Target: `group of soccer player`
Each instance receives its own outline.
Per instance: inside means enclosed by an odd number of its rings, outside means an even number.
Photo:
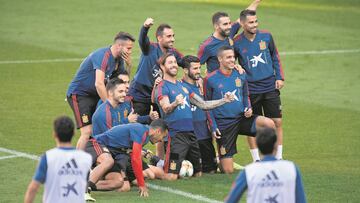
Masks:
[[[86,200],[96,201],[90,196],[90,191],[99,190],[103,191],[114,190],[122,192],[129,191],[132,184],[137,184],[141,196],[149,196],[144,178],[174,180],[178,179],[182,161],[189,160],[194,167],[194,176],[198,177],[203,173],[214,173],[219,170],[224,173],[232,173],[234,169],[233,157],[237,152],[236,141],[239,134],[247,136],[253,162],[261,161],[255,140],[256,130],[262,128],[271,128],[276,130],[277,138],[277,159],[282,159],[282,120],[280,90],[284,84],[284,76],[278,52],[271,34],[267,31],[257,29],[258,25],[256,9],[261,0],[254,0],[247,9],[241,11],[240,17],[231,23],[229,15],[223,12],[216,12],[211,19],[215,30],[199,47],[198,56],[183,55],[174,47],[175,35],[171,26],[167,24],[160,24],[156,30],[156,42],[149,42],[148,31],[154,24],[153,18],[147,18],[141,28],[138,41],[142,52],[135,76],[130,83],[130,77],[132,62],[131,54],[135,39],[130,33],[119,32],[115,37],[112,45],[95,51],[85,58],[70,85],[67,92],[67,100],[74,113],[77,127],[81,134],[76,147],[87,152],[92,156],[92,168],[89,178]],[[149,141],[156,145],[156,156],[142,147]],[[177,79],[179,66],[183,68],[184,77],[180,80]],[[201,67],[206,64],[206,78],[201,78]],[[150,158],[149,164],[143,161],[143,157]],[[213,143],[216,140],[216,151]],[[243,32],[237,34],[242,27]]]

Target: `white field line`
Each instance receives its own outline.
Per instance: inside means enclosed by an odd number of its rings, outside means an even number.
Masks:
[[[161,186],[153,184],[147,183],[148,187],[155,190],[158,190],[167,192],[182,196],[187,198],[199,201],[211,203],[221,203],[221,201],[216,200],[207,198],[207,197],[186,192],[179,190]],[[39,156],[33,155],[26,153],[21,152],[14,150],[9,149],[0,147],[0,152],[4,152],[12,155],[5,157],[11,158],[18,157],[22,157],[34,160],[39,160],[40,158]],[[1,156],[0,159],[2,158]]]
[[[285,56],[307,55],[318,55],[337,54],[352,53],[356,53],[360,52],[360,49],[349,49],[345,50],[323,50],[303,51],[298,51],[280,52],[280,55]],[[48,59],[28,60],[12,60],[0,61],[0,65],[3,64],[22,64],[43,63],[53,63],[74,62],[79,62],[83,60],[85,58],[64,58],[60,59]],[[137,57],[133,57],[133,59],[140,59]]]
[[[216,200],[207,198],[207,197],[201,195],[197,195],[190,193],[179,190],[174,189],[167,187],[165,187],[148,183],[147,182],[147,186],[150,188],[157,190],[162,190],[160,191],[168,192],[182,196],[196,200],[211,203],[221,203],[221,201]]]
[[[18,155],[10,155],[8,156],[1,156],[0,159],[1,160],[12,158],[21,157]]]

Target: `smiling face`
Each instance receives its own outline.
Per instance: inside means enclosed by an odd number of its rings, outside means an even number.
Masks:
[[[195,81],[200,79],[201,75],[201,66],[200,62],[191,62],[190,64],[190,68],[188,69],[184,69],[186,76],[191,79]]]
[[[243,27],[244,31],[250,34],[256,34],[257,30],[258,24],[257,16],[255,15],[249,15],[245,17],[247,18],[246,19],[241,21],[242,29]]]
[[[114,91],[110,91],[109,94],[110,99],[112,99],[116,102],[119,103],[123,103],[125,101],[126,93],[126,86],[123,82],[123,84],[120,84],[116,86],[113,90]]]
[[[170,28],[164,28],[161,35],[157,36],[158,41],[161,47],[165,48],[166,49],[170,49],[174,47],[175,37],[174,31]]]
[[[227,50],[224,50],[218,57],[219,62],[221,67],[223,67],[227,69],[233,69],[235,66],[235,58],[234,51],[231,49]]]
[[[220,17],[218,21],[215,25],[215,31],[220,34],[224,38],[229,36],[231,31],[231,23],[230,18],[226,16],[227,17],[223,16],[225,17]]]
[[[175,77],[176,78],[178,70],[178,66],[175,56],[171,55],[172,56],[168,56],[165,60],[165,61],[164,65],[161,65],[162,69],[163,69],[164,73],[172,77]]]

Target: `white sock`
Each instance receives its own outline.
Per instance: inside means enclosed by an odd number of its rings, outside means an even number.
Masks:
[[[164,164],[164,160],[160,159],[162,160],[159,160],[156,166],[156,167],[163,168]]]
[[[252,158],[254,162],[257,161],[261,160],[260,159],[259,155],[258,148],[254,148],[256,149],[250,149],[250,151]]]
[[[276,159],[280,160],[281,158],[282,160],[282,156],[283,146],[282,145],[279,145],[277,146]]]

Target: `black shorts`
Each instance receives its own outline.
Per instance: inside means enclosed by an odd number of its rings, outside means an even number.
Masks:
[[[217,122],[219,130],[220,130],[221,134],[222,135],[220,139],[217,139],[218,149],[218,151],[220,158],[229,158],[233,156],[233,155],[237,153],[237,147],[236,143],[237,137],[239,134],[244,135],[251,136],[255,137],[256,131],[256,121],[257,115],[253,115],[249,118],[247,118],[243,116],[239,118],[235,119],[221,119],[221,123],[225,123],[224,124],[220,124],[220,122]]]
[[[188,160],[192,163],[194,170],[194,174],[202,170],[201,161],[201,156],[199,147],[196,136],[193,132],[183,132],[177,133],[173,137],[169,138],[168,143],[171,143],[167,145],[170,149],[167,148],[166,153],[166,157],[164,166],[166,174],[167,173],[179,174],[181,166],[183,160]]]
[[[150,111],[150,105],[154,106],[153,107],[153,110],[158,112],[159,116],[160,116],[159,106],[158,108],[157,104],[153,103],[146,103],[133,100],[133,104],[134,112],[140,115],[140,116],[144,116],[149,115]]]
[[[112,167],[112,168],[108,170],[106,174],[114,172],[117,173],[121,173],[122,171],[120,166],[118,166],[120,165],[115,162]]]
[[[74,94],[66,98],[70,106],[73,111],[75,117],[76,123],[78,129],[88,125],[91,125],[91,120],[92,116],[96,110],[97,104],[100,98],[97,96],[92,96],[76,95]]]
[[[101,154],[106,153],[110,153],[107,147],[106,146],[99,143],[94,138],[90,138],[87,143],[85,148],[85,152],[89,153],[92,157],[93,162],[93,166],[96,166],[97,162],[97,159]]]
[[[110,149],[112,153],[115,160],[115,164],[117,164],[120,169],[120,171],[125,173],[127,180],[129,180],[131,182],[136,179],[134,172],[132,167],[130,154],[125,152],[119,152],[121,153],[116,152],[116,155],[112,149]],[[149,168],[148,164],[146,162],[142,161],[142,170],[145,170]]]
[[[216,171],[217,169],[217,164],[216,155],[214,147],[212,140],[212,138],[207,138],[209,139],[198,140],[200,150],[201,154],[202,164],[202,172],[207,173],[207,172]]]
[[[280,91],[276,89],[270,92],[263,93],[259,94],[250,94],[251,106],[252,104],[253,113],[259,115],[263,115],[269,118],[282,118],[282,109],[280,97]]]

